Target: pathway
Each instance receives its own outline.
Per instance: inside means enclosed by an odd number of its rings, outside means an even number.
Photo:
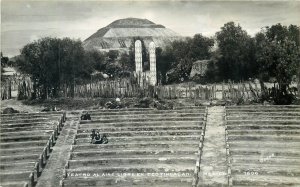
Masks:
[[[227,186],[227,173],[226,154],[225,135],[225,131],[224,116],[225,110],[223,106],[214,106],[208,108],[208,113],[207,120],[206,131],[204,139],[203,152],[201,160],[199,178],[198,187],[219,186]]]
[[[59,186],[60,180],[62,180],[64,167],[67,162],[68,158],[67,158],[70,152],[70,149],[75,137],[76,133],[76,128],[78,124],[78,113],[76,116],[71,114],[72,113],[67,113],[67,121],[66,121],[62,131],[58,138],[55,146],[54,146],[49,159],[47,162],[46,166],[42,172],[41,176],[38,178],[38,182],[36,186],[37,187],[48,187]]]

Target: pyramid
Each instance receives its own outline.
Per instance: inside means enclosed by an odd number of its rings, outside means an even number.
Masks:
[[[152,40],[158,48],[159,47],[165,48],[166,44],[175,40],[182,38],[180,35],[170,29],[169,29],[162,25],[156,24],[146,19],[132,18],[127,18],[125,19],[120,19],[113,22],[105,27],[101,28],[95,33],[86,39],[83,43],[83,45],[86,50],[90,50],[94,49],[102,51],[116,50],[125,51],[129,49],[132,44],[134,39],[140,38],[144,41],[146,48]]]

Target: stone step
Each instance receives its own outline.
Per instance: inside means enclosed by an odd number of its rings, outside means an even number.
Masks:
[[[278,136],[283,135],[299,135],[300,133],[300,129],[298,130],[279,130],[273,129],[261,130],[263,129],[257,130],[252,130],[247,129],[249,130],[227,130],[229,134],[234,135],[274,135]]]
[[[256,125],[257,124],[247,125],[241,124],[239,125],[235,124],[233,125],[227,125],[226,129],[229,130],[235,130],[239,129],[242,130],[266,130],[270,129],[279,130],[292,130],[290,129],[296,130],[300,130],[300,125],[289,125],[287,124],[283,125],[279,124],[273,125],[260,125],[262,124]]]
[[[33,171],[29,170],[25,171],[21,171],[17,172],[18,171],[10,172],[1,172],[0,175],[0,181],[1,183],[5,182],[20,181],[24,181],[28,180],[29,182],[29,177]]]
[[[181,126],[187,125],[186,126],[192,125],[196,125],[200,126],[204,124],[206,122],[203,120],[195,120],[177,121],[171,121],[173,120],[167,121],[161,121],[157,120],[159,121],[154,121],[136,122],[122,122],[104,123],[91,123],[79,124],[79,128],[85,128],[104,127],[136,127],[158,126]]]
[[[168,141],[179,141],[177,142],[184,141],[195,141],[199,142],[200,140],[200,135],[191,135],[183,136],[185,135],[182,135],[178,136],[143,136],[125,137],[109,137],[108,140],[108,144],[125,143],[140,143],[146,142],[161,141],[161,142]],[[75,140],[76,144],[80,145],[83,143],[89,143],[91,142],[91,138],[79,138]]]
[[[191,187],[193,181],[191,177],[190,178],[174,177],[173,178],[169,177],[159,177],[153,178],[150,173],[149,176],[133,177],[108,177],[101,179],[103,178],[97,179],[99,178],[82,178],[78,179],[74,178],[70,179],[68,178],[63,180],[63,183],[62,181],[64,187],[97,187],[101,186],[122,187],[126,186],[145,187],[154,187],[152,186],[159,187]]]
[[[284,176],[299,177],[300,175],[300,168],[296,166],[293,167],[291,166],[274,165],[270,165],[262,163],[259,165],[247,164],[249,163],[243,164],[239,164],[235,163],[237,164],[232,164],[231,168],[231,172],[234,176],[236,174],[238,175],[243,174],[247,175],[248,173],[246,172],[256,172],[251,174],[260,175],[271,175]]]
[[[179,156],[197,155],[199,150],[195,149],[196,150],[191,149],[171,150],[162,149],[160,150],[103,150],[99,151],[83,152],[74,153],[76,152],[71,153],[71,159],[91,159],[109,157],[119,158],[124,156],[134,158],[140,157],[147,156],[153,157],[170,156],[174,155]]]
[[[190,105],[187,105],[183,106],[176,106],[173,108],[178,110],[181,109],[179,110],[192,109],[205,109],[208,107],[204,106],[200,106]]]
[[[282,108],[283,109],[275,108],[266,108],[264,109],[258,108],[256,109],[226,109],[226,114],[240,113],[244,113],[249,112],[247,113],[258,112],[283,112],[281,113],[290,112],[296,112],[300,111],[300,108],[284,108],[286,109]]]
[[[53,115],[49,116],[45,115],[35,116],[27,115],[29,116],[25,116],[11,117],[1,117],[1,122],[8,122],[17,121],[15,122],[27,120],[29,119],[34,120],[40,121],[38,120],[51,119],[57,119],[62,118],[62,115]]]
[[[16,162],[27,162],[38,161],[40,154],[34,154],[28,153],[26,154],[21,155],[17,155],[1,156],[0,159],[1,163]]]
[[[151,119],[169,118],[175,118],[182,117],[187,118],[189,117],[194,118],[199,117],[203,118],[207,115],[205,114],[195,113],[191,113],[189,114],[158,114],[152,115],[148,114],[138,115],[129,115],[111,116],[91,116],[92,121],[107,120],[117,120],[117,121],[125,119],[125,120],[130,119],[146,119],[153,120]],[[83,119],[82,121],[84,121]]]
[[[134,146],[134,145],[138,146],[140,145],[144,146],[144,144],[157,144],[179,145],[183,144],[194,145],[198,145],[200,141],[199,139],[193,140],[166,140],[162,141],[158,139],[154,140],[151,140],[150,143],[149,142],[149,140],[135,140],[127,141],[126,144],[130,145],[130,147]],[[74,141],[76,142],[76,146],[81,146],[98,145],[96,144],[92,144],[91,145],[90,140],[86,140],[86,142],[82,142]],[[119,141],[115,142],[109,141],[109,143],[107,144],[101,144],[104,145],[108,145],[113,147],[116,145],[124,144],[124,141],[120,142]]]
[[[171,168],[149,167],[149,168],[142,166],[137,166],[133,167],[103,167],[99,168],[93,167],[89,168],[89,167],[84,168],[70,169],[66,169],[67,178],[74,178],[72,177],[81,178],[81,177],[88,178],[96,178],[93,174],[98,174],[97,178],[103,178],[108,177],[106,176],[102,176],[106,174],[116,175],[122,173],[131,173],[138,174],[136,173],[147,174],[152,174],[157,175],[169,173],[172,174],[177,177],[180,175],[180,177],[184,177],[183,175],[185,174],[185,177],[190,177],[193,176],[194,172],[195,166],[181,168],[177,167]],[[85,173],[88,174],[88,173],[92,174],[90,176],[81,176]]]
[[[6,128],[2,128],[1,126],[0,131],[2,134],[12,132],[21,131],[25,132],[26,131],[33,131],[46,130],[44,131],[53,130],[55,127],[53,125],[45,124],[41,124],[43,125],[31,126],[20,127]]]
[[[16,155],[20,155],[28,153],[34,153],[39,154],[37,153],[42,153],[43,149],[46,146],[39,146],[37,147],[25,147],[10,149],[1,149],[0,155],[3,156]]]
[[[61,119],[61,117],[51,118],[46,117],[42,118],[31,119],[33,118],[22,119],[18,120],[19,119],[14,120],[16,119],[11,120],[1,121],[1,124],[9,124],[24,123],[40,122],[53,121],[60,121]]]
[[[279,126],[288,125],[300,125],[300,121],[298,120],[257,120],[253,119],[251,120],[226,120],[226,125],[252,125],[256,126],[261,125],[281,125]]]
[[[16,116],[24,116],[39,115],[55,115],[62,114],[65,112],[63,111],[50,111],[48,112],[33,112],[27,113],[23,112],[19,113],[7,114],[1,114],[1,117]]]
[[[5,143],[1,142],[0,145],[0,149],[10,149],[19,148],[35,146],[46,146],[46,145],[48,141],[48,139],[46,140],[33,141],[19,142],[11,142]]]
[[[182,110],[157,110],[139,111],[113,111],[109,112],[98,110],[100,111],[88,112],[91,116],[95,116],[95,115],[99,116],[103,115],[107,116],[122,115],[126,115],[143,114],[161,114],[178,113],[176,114],[185,113],[204,113],[207,111],[204,109],[186,109]],[[85,113],[84,111],[83,113]]]
[[[16,131],[10,132],[0,133],[0,136],[4,138],[5,137],[13,137],[17,136],[21,137],[26,136],[43,135],[48,135],[53,133],[55,131],[53,130],[35,130],[35,129],[31,131]]]
[[[77,130],[77,133],[91,133],[93,129],[95,129],[100,132],[108,131],[115,132],[120,131],[118,132],[129,131],[133,131],[137,132],[142,131],[152,131],[159,130],[157,131],[168,130],[183,130],[181,131],[190,130],[201,130],[202,128],[202,126],[198,125],[187,125],[169,126],[164,125],[158,126],[160,125],[155,126],[151,126],[145,125],[146,126],[141,126],[135,127],[137,126],[129,127],[110,127],[103,126],[96,128],[84,128],[84,126]],[[300,130],[300,127],[299,128]]]
[[[161,164],[173,164],[173,167],[183,165],[189,165],[195,167],[196,161],[196,157],[194,156],[188,156],[179,158],[174,157],[170,157],[150,158],[100,158],[89,160],[83,159],[85,160],[69,160],[68,163],[68,168],[71,169],[76,169],[82,167],[98,167],[107,166],[111,167],[122,166],[130,166],[132,167],[136,165],[152,165],[153,167],[157,167]]]
[[[282,114],[281,116],[270,116],[266,115],[262,116],[260,115],[254,116],[256,117],[250,115],[246,116],[227,116],[227,120],[246,120],[255,119],[255,121],[260,120],[258,119],[267,120],[300,120],[300,116],[286,116]]]
[[[127,144],[99,144],[79,145],[74,145],[72,146],[72,150],[75,152],[84,152],[88,150],[108,149],[112,150],[121,149],[130,149],[134,148],[138,149],[145,148],[151,149],[160,148],[171,148],[169,149],[180,147],[191,147],[196,148],[199,146],[199,142],[187,142],[189,143],[182,142],[184,143],[178,142],[174,142],[162,143],[164,142],[155,143],[149,142],[151,143],[146,142],[145,143]]]
[[[300,114],[300,113],[295,111],[296,112],[291,111],[285,112],[256,112],[257,111],[251,112],[240,112],[236,111],[238,112],[227,112],[227,116],[278,116],[282,115],[287,116],[299,116]]]
[[[232,109],[237,108],[235,109],[250,108],[256,109],[259,108],[300,108],[300,105],[243,105],[241,106],[226,106],[226,109]]]
[[[163,131],[124,131],[120,132],[104,131],[99,132],[102,134],[106,134],[108,138],[109,137],[119,137],[136,136],[161,136],[174,135],[172,136],[179,135],[201,135],[202,130],[184,130],[186,131],[180,130],[167,130]],[[90,138],[90,136],[91,132],[89,133],[78,133],[76,136],[76,138]]]
[[[228,136],[227,136],[229,141],[234,141],[232,140],[238,141],[242,140],[255,141],[261,140],[262,141],[278,141],[295,142],[300,142],[300,136],[284,135],[279,136],[275,135],[242,135],[244,136],[238,135],[232,135],[228,134]]]
[[[49,117],[47,116],[54,117],[61,117],[63,116],[63,112],[59,112],[61,113],[21,113],[9,114],[3,115],[5,114],[1,114],[1,119],[11,119],[11,118],[13,119],[34,117],[34,118],[39,117]]]
[[[21,123],[5,124],[1,124],[1,129],[4,128],[12,128],[27,127],[27,128],[31,127],[35,128],[36,127],[43,127],[49,125],[47,126],[52,126],[52,127],[56,125],[57,123],[58,125],[58,122],[54,122],[55,121],[51,122],[39,122],[25,123]]]
[[[201,120],[205,121],[206,120],[205,118],[207,117],[196,116],[198,117],[166,117],[160,116],[162,117],[152,118],[135,118],[117,119],[112,119],[92,120],[81,120],[80,122],[81,124],[88,123],[106,123],[123,122],[137,122],[154,121],[189,121],[194,120],[201,121]]]
[[[90,112],[89,113],[91,114],[97,112],[95,113],[100,112],[105,112],[109,113],[114,112],[118,112],[133,111],[152,111],[157,109],[149,108],[121,108],[119,109],[106,109],[90,110],[83,110],[82,113]]]
[[[300,150],[300,143],[296,142],[295,143],[291,142],[285,143],[287,142],[279,142],[273,141],[275,142],[268,142],[254,141],[248,142],[250,141],[240,141],[238,142],[234,141],[232,142],[228,142],[229,146],[230,144],[230,148],[238,147],[241,148],[251,147],[254,148],[268,148],[283,149],[287,148],[298,149]]]
[[[1,172],[7,170],[5,171],[26,170],[30,170],[30,171],[34,169],[36,162],[15,162],[14,164],[10,164],[2,163],[0,164],[0,168]]]
[[[246,186],[267,186],[274,187],[293,186],[299,186],[300,184],[300,178],[298,177],[292,177],[280,176],[276,176],[256,175],[247,175],[244,174],[240,175],[232,175],[232,182],[235,187],[235,185]]]
[[[274,165],[291,166],[295,166],[300,165],[300,161],[298,157],[285,157],[275,156],[275,154],[273,153],[266,153],[262,155],[250,155],[246,157],[243,155],[233,155],[230,157],[232,161],[232,163],[241,164],[254,164],[258,165],[265,164]]]
[[[24,181],[17,181],[3,182],[1,183],[1,187],[28,187],[28,183],[25,179]]]
[[[290,149],[281,149],[279,150],[275,148],[261,149],[253,148],[253,149],[250,147],[246,147],[248,148],[230,148],[230,154],[233,155],[263,155],[269,153],[273,154],[276,156],[283,156],[290,157],[288,156],[295,157],[300,156],[300,150]]]
[[[2,137],[0,137],[0,141],[3,142],[22,142],[27,141],[42,140],[46,140],[50,138],[50,135],[48,134],[44,135],[34,135],[18,136]]]

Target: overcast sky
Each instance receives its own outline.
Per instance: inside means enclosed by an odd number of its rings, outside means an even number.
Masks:
[[[1,49],[5,55],[10,57],[19,54],[21,48],[26,44],[42,37],[48,36],[57,37],[69,37],[84,40],[99,29],[107,25],[117,19],[132,17],[148,19],[158,24],[161,24],[184,36],[192,36],[197,33],[201,33],[206,36],[213,36],[226,22],[231,21],[238,23],[252,36],[263,27],[279,23],[286,25],[293,24],[300,25],[300,1],[269,2],[271,1],[261,2],[256,1],[240,2],[233,1],[227,2],[223,2],[217,1],[213,2],[161,1],[147,2],[125,1],[102,2],[104,1],[52,1],[48,0],[40,1],[23,1],[1,0]]]

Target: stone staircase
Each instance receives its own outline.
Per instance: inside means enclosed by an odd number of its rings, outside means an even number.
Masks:
[[[0,141],[0,182],[2,187],[34,186],[44,167],[50,154],[52,147],[54,146],[63,124],[65,120],[65,113],[59,112],[54,112],[50,113],[30,113],[8,114],[1,114]]]
[[[227,148],[228,178],[228,186],[300,186],[300,135],[300,106],[245,106],[237,107],[226,107],[226,142]]]
[[[178,108],[174,110],[136,109],[104,110],[89,111],[92,117],[92,121],[81,121],[77,130],[77,134],[71,149],[68,162],[65,167],[65,171],[64,178],[61,182],[61,186],[145,186],[195,186],[198,181],[198,175],[200,163],[200,157],[205,129],[207,111],[206,107],[196,107],[190,106]],[[108,135],[109,144],[90,144],[90,136],[92,128]]]

